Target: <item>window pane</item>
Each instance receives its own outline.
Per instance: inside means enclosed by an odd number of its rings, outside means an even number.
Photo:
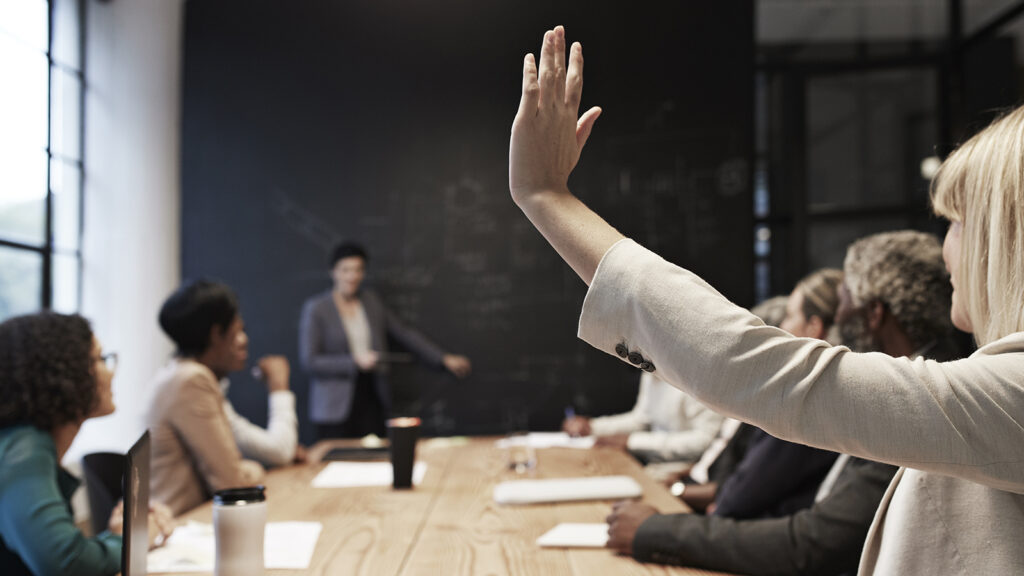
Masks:
[[[51,150],[53,154],[75,159],[80,159],[80,109],[81,81],[75,76],[58,68],[54,68],[52,72],[51,103]]]
[[[45,242],[45,201],[47,156],[45,151],[37,150],[30,153],[23,149],[14,149],[9,155],[0,155],[0,225],[0,238],[42,246]]]
[[[53,15],[53,42],[52,53],[55,61],[76,70],[81,70],[80,41],[80,0],[53,0],[54,4]]]
[[[1,0],[0,5],[0,35],[9,35],[27,47],[43,53],[47,50],[48,42],[48,6],[46,0]]]
[[[53,269],[52,302],[52,310],[63,313],[73,313],[78,311],[79,273],[79,260],[77,256],[54,254],[52,262]]]
[[[48,72],[49,65],[45,54],[28,48],[5,34],[0,33],[0,75],[3,87],[0,94],[0,152],[5,152],[14,146],[38,150],[46,149],[47,141]]]
[[[21,250],[0,246],[0,321],[16,315],[38,311],[41,306],[42,256],[37,253],[25,250]]]
[[[79,167],[75,164],[63,161],[59,159],[52,159],[50,179],[53,194],[53,230],[55,247],[60,250],[75,252],[79,249],[80,200],[80,186],[81,176]]]

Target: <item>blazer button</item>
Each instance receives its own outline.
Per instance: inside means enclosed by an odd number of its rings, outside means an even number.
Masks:
[[[615,351],[617,355],[621,358],[626,358],[628,355],[628,349],[624,343],[618,343],[615,347]]]
[[[628,353],[627,357],[629,362],[635,365],[641,364],[644,360],[641,354],[634,351]]]
[[[640,366],[639,366],[641,370],[648,372],[655,372],[655,367],[650,361],[646,361],[641,362]]]

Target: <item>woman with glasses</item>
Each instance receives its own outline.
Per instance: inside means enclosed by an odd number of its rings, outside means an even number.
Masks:
[[[81,482],[59,465],[85,419],[109,415],[115,410],[111,385],[118,355],[104,353],[88,322],[80,316],[45,313],[16,317],[0,323],[0,573],[6,576],[63,574],[80,576],[111,575],[120,572],[122,539],[119,508],[111,517],[108,530],[89,539],[76,527],[69,500]],[[171,528],[170,516],[166,509],[157,509],[152,516],[151,534],[169,535]]]

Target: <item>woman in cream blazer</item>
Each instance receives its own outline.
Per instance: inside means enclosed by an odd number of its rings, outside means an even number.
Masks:
[[[945,161],[931,192],[936,213],[952,221],[943,252],[954,288],[951,317],[956,327],[973,332],[980,349],[968,359],[946,363],[850,352],[847,348],[790,336],[732,304],[696,275],[669,263],[617,232],[570,193],[566,181],[601,110],[594,107],[577,119],[582,87],[582,47],[574,43],[566,67],[564,29],[546,32],[538,68],[531,54],[524,61],[522,102],[513,124],[510,148],[510,189],[514,201],[590,287],[583,306],[578,335],[593,345],[635,364],[649,364],[659,376],[728,416],[743,419],[785,439],[901,466],[878,510],[861,558],[861,574],[1024,574],[1024,549],[1018,541],[1024,530],[1024,294],[1024,108],[1016,109],[971,139]]]

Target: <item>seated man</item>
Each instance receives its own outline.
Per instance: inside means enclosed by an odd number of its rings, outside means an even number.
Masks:
[[[609,547],[641,560],[692,566],[749,574],[782,574],[799,573],[836,574],[855,572],[869,526],[896,468],[842,455],[821,483],[813,507],[779,518],[746,520],[690,514],[661,515],[649,505],[631,502],[617,504],[609,518]],[[941,245],[932,235],[907,231],[874,235],[855,242],[848,250],[836,319],[843,341],[858,351],[879,351],[895,356],[926,356],[946,361],[961,355],[951,340],[950,308],[951,288],[941,254]]]
[[[248,340],[234,293],[226,285],[202,280],[185,284],[165,301],[159,315],[160,326],[177,346],[176,357],[156,375],[146,420],[151,433],[151,498],[167,505],[177,515],[209,499],[216,490],[257,484],[264,476],[264,469],[258,461],[243,459],[243,453],[270,463],[280,463],[292,460],[297,448],[297,424],[293,395],[287,390],[289,373],[287,361],[280,357],[261,358],[260,364],[271,392],[269,430],[259,429],[235,414],[227,401],[219,381],[246,366]]]

